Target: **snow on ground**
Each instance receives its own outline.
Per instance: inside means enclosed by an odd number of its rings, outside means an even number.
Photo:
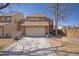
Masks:
[[[4,54],[7,55],[20,55],[33,56],[55,56],[60,55],[65,56],[66,55],[73,56],[77,56],[78,54],[71,53],[65,52],[64,52],[59,51],[58,53],[54,45],[55,44],[56,44],[60,47],[61,46],[63,46],[57,42],[59,41],[55,42],[54,39],[55,41],[54,37],[52,41],[51,40],[52,44],[51,46],[51,43],[49,41],[50,39],[42,37],[37,38],[35,37],[24,37],[22,38],[10,46],[3,51],[8,51],[3,54],[2,52],[3,56]],[[56,37],[56,39],[57,39],[57,38]],[[65,39],[64,38],[64,40],[65,40]],[[55,50],[56,50],[56,51],[55,52]],[[19,52],[19,53],[18,54],[18,52]],[[0,55],[1,55],[1,54],[0,53]]]
[[[53,56],[57,54],[53,53],[54,52],[49,50],[52,49],[50,45],[47,40],[47,38],[43,38],[42,36],[42,38],[28,37],[24,37],[22,38],[18,41],[9,47],[4,50],[6,51],[10,51],[14,52],[19,51],[26,52],[30,55],[43,55],[41,56],[46,55],[53,55]],[[54,49],[54,48],[53,47],[53,49]]]

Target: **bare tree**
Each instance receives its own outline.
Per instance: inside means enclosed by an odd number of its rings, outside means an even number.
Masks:
[[[1,10],[9,6],[9,3],[0,3],[0,10]]]
[[[49,10],[52,14],[54,22],[55,28],[55,35],[57,36],[58,35],[57,30],[57,28],[59,20],[63,20],[63,19],[67,18],[67,17],[69,14],[71,10],[70,5],[65,3],[64,4],[62,3],[52,3],[50,4],[47,5],[48,12]]]

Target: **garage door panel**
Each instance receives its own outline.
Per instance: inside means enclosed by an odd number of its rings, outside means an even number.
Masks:
[[[45,27],[27,27],[26,30],[26,36],[45,36]]]

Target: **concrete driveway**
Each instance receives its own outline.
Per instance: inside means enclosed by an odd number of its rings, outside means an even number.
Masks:
[[[50,44],[48,42],[47,38],[42,38],[44,37],[39,38],[33,37],[24,37],[20,39],[20,40],[13,44],[9,47],[5,49],[5,51],[18,52],[26,52],[27,54],[25,55],[34,55],[41,56],[39,55],[44,56],[49,55],[53,55],[53,56],[57,54],[52,52],[54,51],[50,51],[51,49],[54,50],[54,48],[51,48]]]

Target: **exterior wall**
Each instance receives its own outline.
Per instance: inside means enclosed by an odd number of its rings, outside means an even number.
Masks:
[[[21,30],[25,35],[25,26],[21,26]]]
[[[0,21],[4,21],[4,17],[2,16],[0,16]]]
[[[46,26],[45,29],[46,33],[49,34],[49,27]]]
[[[1,26],[0,31],[0,36],[2,36],[2,30],[3,30]]]
[[[21,14],[15,14],[17,15],[13,15],[12,18],[12,22],[8,22],[10,23],[6,26],[4,26],[4,34],[6,37],[6,34],[12,35],[12,32],[16,31],[15,32],[18,30],[18,22],[25,17]],[[3,31],[1,30],[0,30],[1,33]],[[4,21],[4,16],[3,19]]]
[[[12,24],[17,30],[21,30],[18,28],[21,27],[19,23],[19,21],[22,21],[20,20],[25,18],[24,17],[22,14],[17,14],[13,16],[12,17]]]
[[[17,25],[15,24],[9,23],[8,25],[4,27],[4,34],[6,37],[6,34],[12,35],[12,32],[17,31]]]
[[[53,21],[49,21],[49,32],[52,32],[53,30]]]
[[[19,20],[24,19],[24,15],[20,14],[15,14],[17,15],[13,15],[12,18],[12,23],[18,23],[18,21],[21,21]]]

